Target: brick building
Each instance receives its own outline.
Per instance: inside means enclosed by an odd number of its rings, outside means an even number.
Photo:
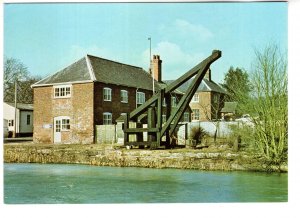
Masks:
[[[153,95],[153,80],[150,74],[145,71],[141,68],[89,55],[86,56],[62,70],[36,83],[32,86],[34,91],[34,129],[33,138],[34,142],[57,143],[93,143],[95,139],[95,125],[110,124],[114,124],[117,118],[124,113],[130,112],[143,103]],[[152,64],[152,71],[155,77],[154,84],[155,91],[166,85],[161,82],[161,60],[156,55]],[[178,95],[174,95],[174,101],[176,103]]]
[[[191,119],[193,121],[208,121],[221,118],[221,110],[224,105],[224,98],[227,93],[220,85],[211,80],[211,70],[209,69],[206,73],[204,78],[198,88],[191,101],[189,105],[192,110]],[[191,81],[187,81],[186,83],[182,85],[179,89],[181,92],[185,93],[185,92],[189,86]],[[174,80],[163,81],[168,84]]]

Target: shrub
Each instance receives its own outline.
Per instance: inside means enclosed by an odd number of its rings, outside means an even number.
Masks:
[[[191,129],[190,138],[196,141],[196,144],[200,144],[203,138],[203,137],[207,135],[207,132],[201,127],[194,127]]]
[[[242,144],[244,148],[250,151],[255,149],[254,145],[255,145],[254,131],[253,127],[243,123],[239,123],[236,125],[230,125],[229,127],[231,131],[231,133],[229,137],[227,138],[229,145],[233,146],[234,145],[236,140],[238,139],[241,146]]]

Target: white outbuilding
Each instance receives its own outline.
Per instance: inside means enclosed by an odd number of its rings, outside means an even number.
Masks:
[[[33,132],[33,104],[27,104],[19,103],[17,104],[16,113],[16,122],[15,119],[15,107],[14,103],[3,102],[3,119],[7,120],[8,124],[9,131],[14,135],[19,136],[32,136]],[[15,128],[15,124],[16,126],[16,134],[14,134]]]

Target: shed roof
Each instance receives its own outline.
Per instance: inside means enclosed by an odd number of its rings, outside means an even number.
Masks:
[[[33,104],[18,103],[17,104],[17,109],[24,110],[33,110]],[[7,104],[13,107],[15,107],[15,103],[9,102],[4,102]]]
[[[224,106],[221,111],[221,112],[226,113],[235,113],[236,108],[238,103],[236,102],[224,102]]]
[[[96,81],[111,84],[121,85],[131,87],[142,88],[148,90],[152,90],[153,86],[153,80],[150,74],[144,70],[142,68],[102,58],[90,55],[86,55],[86,57],[82,58],[69,66],[58,72],[50,76],[39,81],[33,85],[33,87],[51,85],[63,83],[84,82],[91,82]],[[161,89],[159,84],[155,79],[155,90]]]

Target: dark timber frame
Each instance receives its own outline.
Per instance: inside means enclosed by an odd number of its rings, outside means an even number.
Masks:
[[[211,55],[173,82],[166,87],[160,90],[142,105],[131,112],[126,114],[124,122],[124,146],[128,145],[132,146],[136,145],[143,146],[147,145],[152,149],[157,148],[164,144],[167,149],[170,145],[170,137],[174,133],[175,129],[188,106],[192,98],[204,77],[211,64],[221,57],[221,51],[217,50],[214,50]],[[186,92],[180,100],[177,107],[171,115],[171,93],[187,81],[193,77],[195,77]],[[147,111],[147,128],[140,128],[138,122],[136,128],[129,128],[129,121],[137,122],[138,116],[139,116]],[[166,122],[162,125],[162,116],[163,104],[164,98],[166,103]],[[129,135],[133,135],[136,135],[136,142],[129,142]],[[143,141],[143,132],[148,132],[148,141]],[[162,142],[162,138],[165,134],[166,138],[166,142]]]

